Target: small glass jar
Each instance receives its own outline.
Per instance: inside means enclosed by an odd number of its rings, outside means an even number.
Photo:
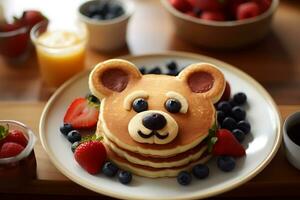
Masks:
[[[9,129],[10,130],[14,129],[15,130],[19,130],[23,132],[25,137],[27,138],[28,142],[26,146],[22,152],[16,156],[7,158],[4,158],[0,159],[0,181],[6,180],[13,181],[19,181],[30,180],[36,178],[36,160],[34,150],[33,148],[36,141],[36,137],[32,131],[32,130],[22,123],[18,122],[19,121],[7,120],[0,120],[0,125],[4,126],[8,125]]]

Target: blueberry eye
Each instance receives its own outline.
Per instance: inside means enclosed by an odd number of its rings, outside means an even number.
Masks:
[[[178,113],[180,111],[181,107],[181,103],[176,99],[168,99],[165,104],[165,108],[169,111],[167,112],[174,113]]]
[[[139,99],[135,99],[132,104],[133,110],[137,112],[139,112],[146,111],[148,108],[148,104],[146,100],[142,98],[137,98]]]

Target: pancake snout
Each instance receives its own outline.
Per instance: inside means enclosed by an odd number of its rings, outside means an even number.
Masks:
[[[153,110],[149,110],[147,111],[141,112],[135,115],[130,121],[128,125],[128,130],[131,137],[135,141],[140,143],[159,144],[166,144],[174,140],[178,133],[178,125],[174,118],[167,113],[161,111]]]

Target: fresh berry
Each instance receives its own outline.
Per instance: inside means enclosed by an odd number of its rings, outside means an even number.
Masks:
[[[237,128],[241,130],[246,134],[247,134],[251,131],[251,127],[250,123],[244,120],[243,120],[239,122],[238,121]]]
[[[228,14],[235,18],[237,12],[237,8],[238,8],[240,4],[247,2],[247,0],[228,0],[227,6],[226,10],[227,9]]]
[[[180,102],[176,99],[168,99],[165,104],[165,108],[166,108],[168,112],[172,113],[176,113],[180,112],[181,107],[182,107]]]
[[[190,184],[192,180],[192,177],[190,173],[186,171],[182,171],[178,174],[177,178],[177,182],[181,185],[184,185],[185,186]]]
[[[222,10],[226,4],[226,1],[220,0],[187,0],[195,7],[197,7],[201,9],[202,10],[211,11],[215,11]]]
[[[195,165],[192,169],[192,172],[195,177],[199,179],[203,179],[207,177],[208,177],[209,173],[209,169],[207,165],[203,164],[199,164]]]
[[[217,159],[217,165],[219,168],[220,169],[225,172],[229,172],[233,170],[235,167],[236,163],[234,158],[230,156],[219,156]]]
[[[219,124],[223,124],[222,123],[226,117],[226,114],[222,111],[217,111],[217,120]]]
[[[107,176],[110,177],[112,177],[116,175],[119,169],[118,166],[113,163],[109,161],[105,163],[102,168],[102,173]]]
[[[132,175],[129,171],[121,170],[118,172],[118,180],[123,184],[128,184],[130,183],[132,179]]]
[[[99,105],[97,105],[89,101],[85,98],[77,98],[71,103],[66,112],[64,118],[64,123],[68,123],[72,125],[74,129],[87,128],[91,128],[95,126],[98,120],[99,112]]]
[[[178,70],[169,70],[167,74],[168,75],[172,76],[176,76],[180,73],[179,72]]]
[[[74,153],[76,149],[79,145],[80,144],[78,140],[77,142],[75,142],[71,145],[71,149],[73,153]]]
[[[192,10],[192,5],[187,1],[189,0],[169,0],[172,6],[176,9],[182,12],[186,12],[190,10]]]
[[[86,97],[86,98],[88,101],[93,103],[97,105],[100,105],[100,100],[95,96],[91,94],[88,94]]]
[[[124,14],[125,12],[122,6],[118,4],[114,3],[110,3],[109,1],[101,1],[103,2],[99,2],[96,4],[92,4],[88,6],[86,10],[83,14],[90,18],[97,20],[110,20],[118,17]]]
[[[74,155],[75,159],[81,167],[85,169],[88,173],[93,174],[97,174],[100,170],[106,159],[107,155],[106,156],[106,151],[104,146],[101,142],[97,141],[90,141],[82,143],[76,148]]]
[[[259,15],[260,14],[260,10],[258,4],[254,2],[247,2],[239,5],[237,9],[236,18],[239,20],[255,17]]]
[[[239,129],[234,129],[232,132],[232,133],[235,137],[240,143],[244,141],[243,140],[245,139],[245,133]]]
[[[24,149],[27,145],[28,141],[23,132],[19,130],[11,130],[7,136],[4,140],[4,142],[11,142],[16,143],[24,147]]]
[[[150,70],[149,70],[148,74],[162,74],[162,72],[160,68],[158,67],[156,67],[154,68]]]
[[[234,102],[238,105],[242,105],[246,103],[247,99],[247,97],[245,93],[241,92],[237,93],[233,96],[233,98]]]
[[[233,118],[237,121],[240,121],[245,119],[246,115],[246,113],[244,109],[238,106],[236,106],[232,108],[231,114]]]
[[[233,99],[231,99],[229,100],[229,104],[230,104],[232,108],[238,105]]]
[[[200,17],[203,11],[199,8],[198,7],[194,7],[193,10],[193,12],[196,17]]]
[[[231,89],[229,84],[226,80],[226,84],[225,89],[221,98],[219,101],[219,102],[224,101],[229,101],[231,94]]]
[[[272,3],[272,0],[252,0],[257,3],[260,9],[260,13],[262,13],[268,10]]]
[[[64,125],[60,127],[60,131],[63,135],[67,136],[70,131],[74,130],[71,124],[67,123],[65,124]]]
[[[235,120],[234,119],[230,117],[226,117],[223,121],[221,125],[222,128],[227,129],[231,131],[237,128],[237,124]]]
[[[137,98],[139,99],[135,99],[132,104],[132,107],[135,112],[139,112],[146,111],[148,108],[148,104],[146,100],[142,98]]]
[[[23,21],[30,27],[30,29],[35,25],[40,22],[45,21],[43,20],[47,20],[47,19],[40,11],[32,10],[26,10],[28,11],[24,11],[21,19]]]
[[[0,158],[5,158],[17,156],[19,154],[24,150],[24,147],[22,145],[12,142],[7,142],[3,144],[0,151]]]
[[[203,11],[203,12],[200,17],[201,19],[215,21],[224,21],[225,19],[225,15],[222,13],[218,11]]]
[[[178,66],[176,62],[174,61],[169,61],[171,62],[167,63],[167,65],[166,65],[169,71],[170,70],[177,70],[178,68]]]
[[[81,140],[81,135],[78,130],[74,130],[70,131],[67,135],[67,139],[73,144],[75,142],[77,142]]]
[[[230,113],[232,108],[229,102],[225,101],[220,101],[222,102],[218,103],[217,108],[217,110],[222,111],[226,114],[229,114]]]
[[[246,152],[245,151],[243,147],[235,137],[229,130],[223,129],[219,129],[216,134],[217,140],[213,147],[213,151],[212,151],[214,155],[224,155],[238,157],[244,156]]]

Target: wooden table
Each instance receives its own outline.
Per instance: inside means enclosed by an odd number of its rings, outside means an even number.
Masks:
[[[103,60],[126,54],[142,54],[169,50],[186,51],[210,56],[227,62],[241,69],[251,75],[267,89],[280,107],[283,117],[295,111],[300,109],[300,58],[299,54],[300,50],[300,1],[282,0],[274,19],[272,32],[260,43],[244,49],[225,51],[210,50],[190,45],[176,37],[170,18],[161,6],[158,0],[134,0],[137,9],[128,27],[127,47],[113,53],[104,53],[88,50],[86,63],[88,68]],[[35,52],[26,62],[19,65],[13,65],[6,63],[0,55],[0,119],[12,119],[19,120],[31,126],[37,134],[40,114],[48,97],[41,82]],[[84,194],[84,199],[100,199],[96,194],[81,187],[70,181],[64,176],[52,165],[39,142],[35,148],[38,165],[38,179],[29,183],[21,188],[16,188],[12,185],[0,183],[0,199],[28,198],[33,199],[61,199],[63,194],[63,199],[82,199]],[[293,197],[299,197],[300,177],[300,172],[289,165],[284,156],[282,147],[274,159],[263,172],[247,183],[234,190],[219,196],[223,198],[244,197],[249,198],[257,196],[272,197],[278,196]],[[67,22],[75,18],[76,7],[84,0],[0,0],[4,5],[7,16],[14,14],[20,14],[22,10],[32,8],[41,10],[52,20],[63,20]]]

